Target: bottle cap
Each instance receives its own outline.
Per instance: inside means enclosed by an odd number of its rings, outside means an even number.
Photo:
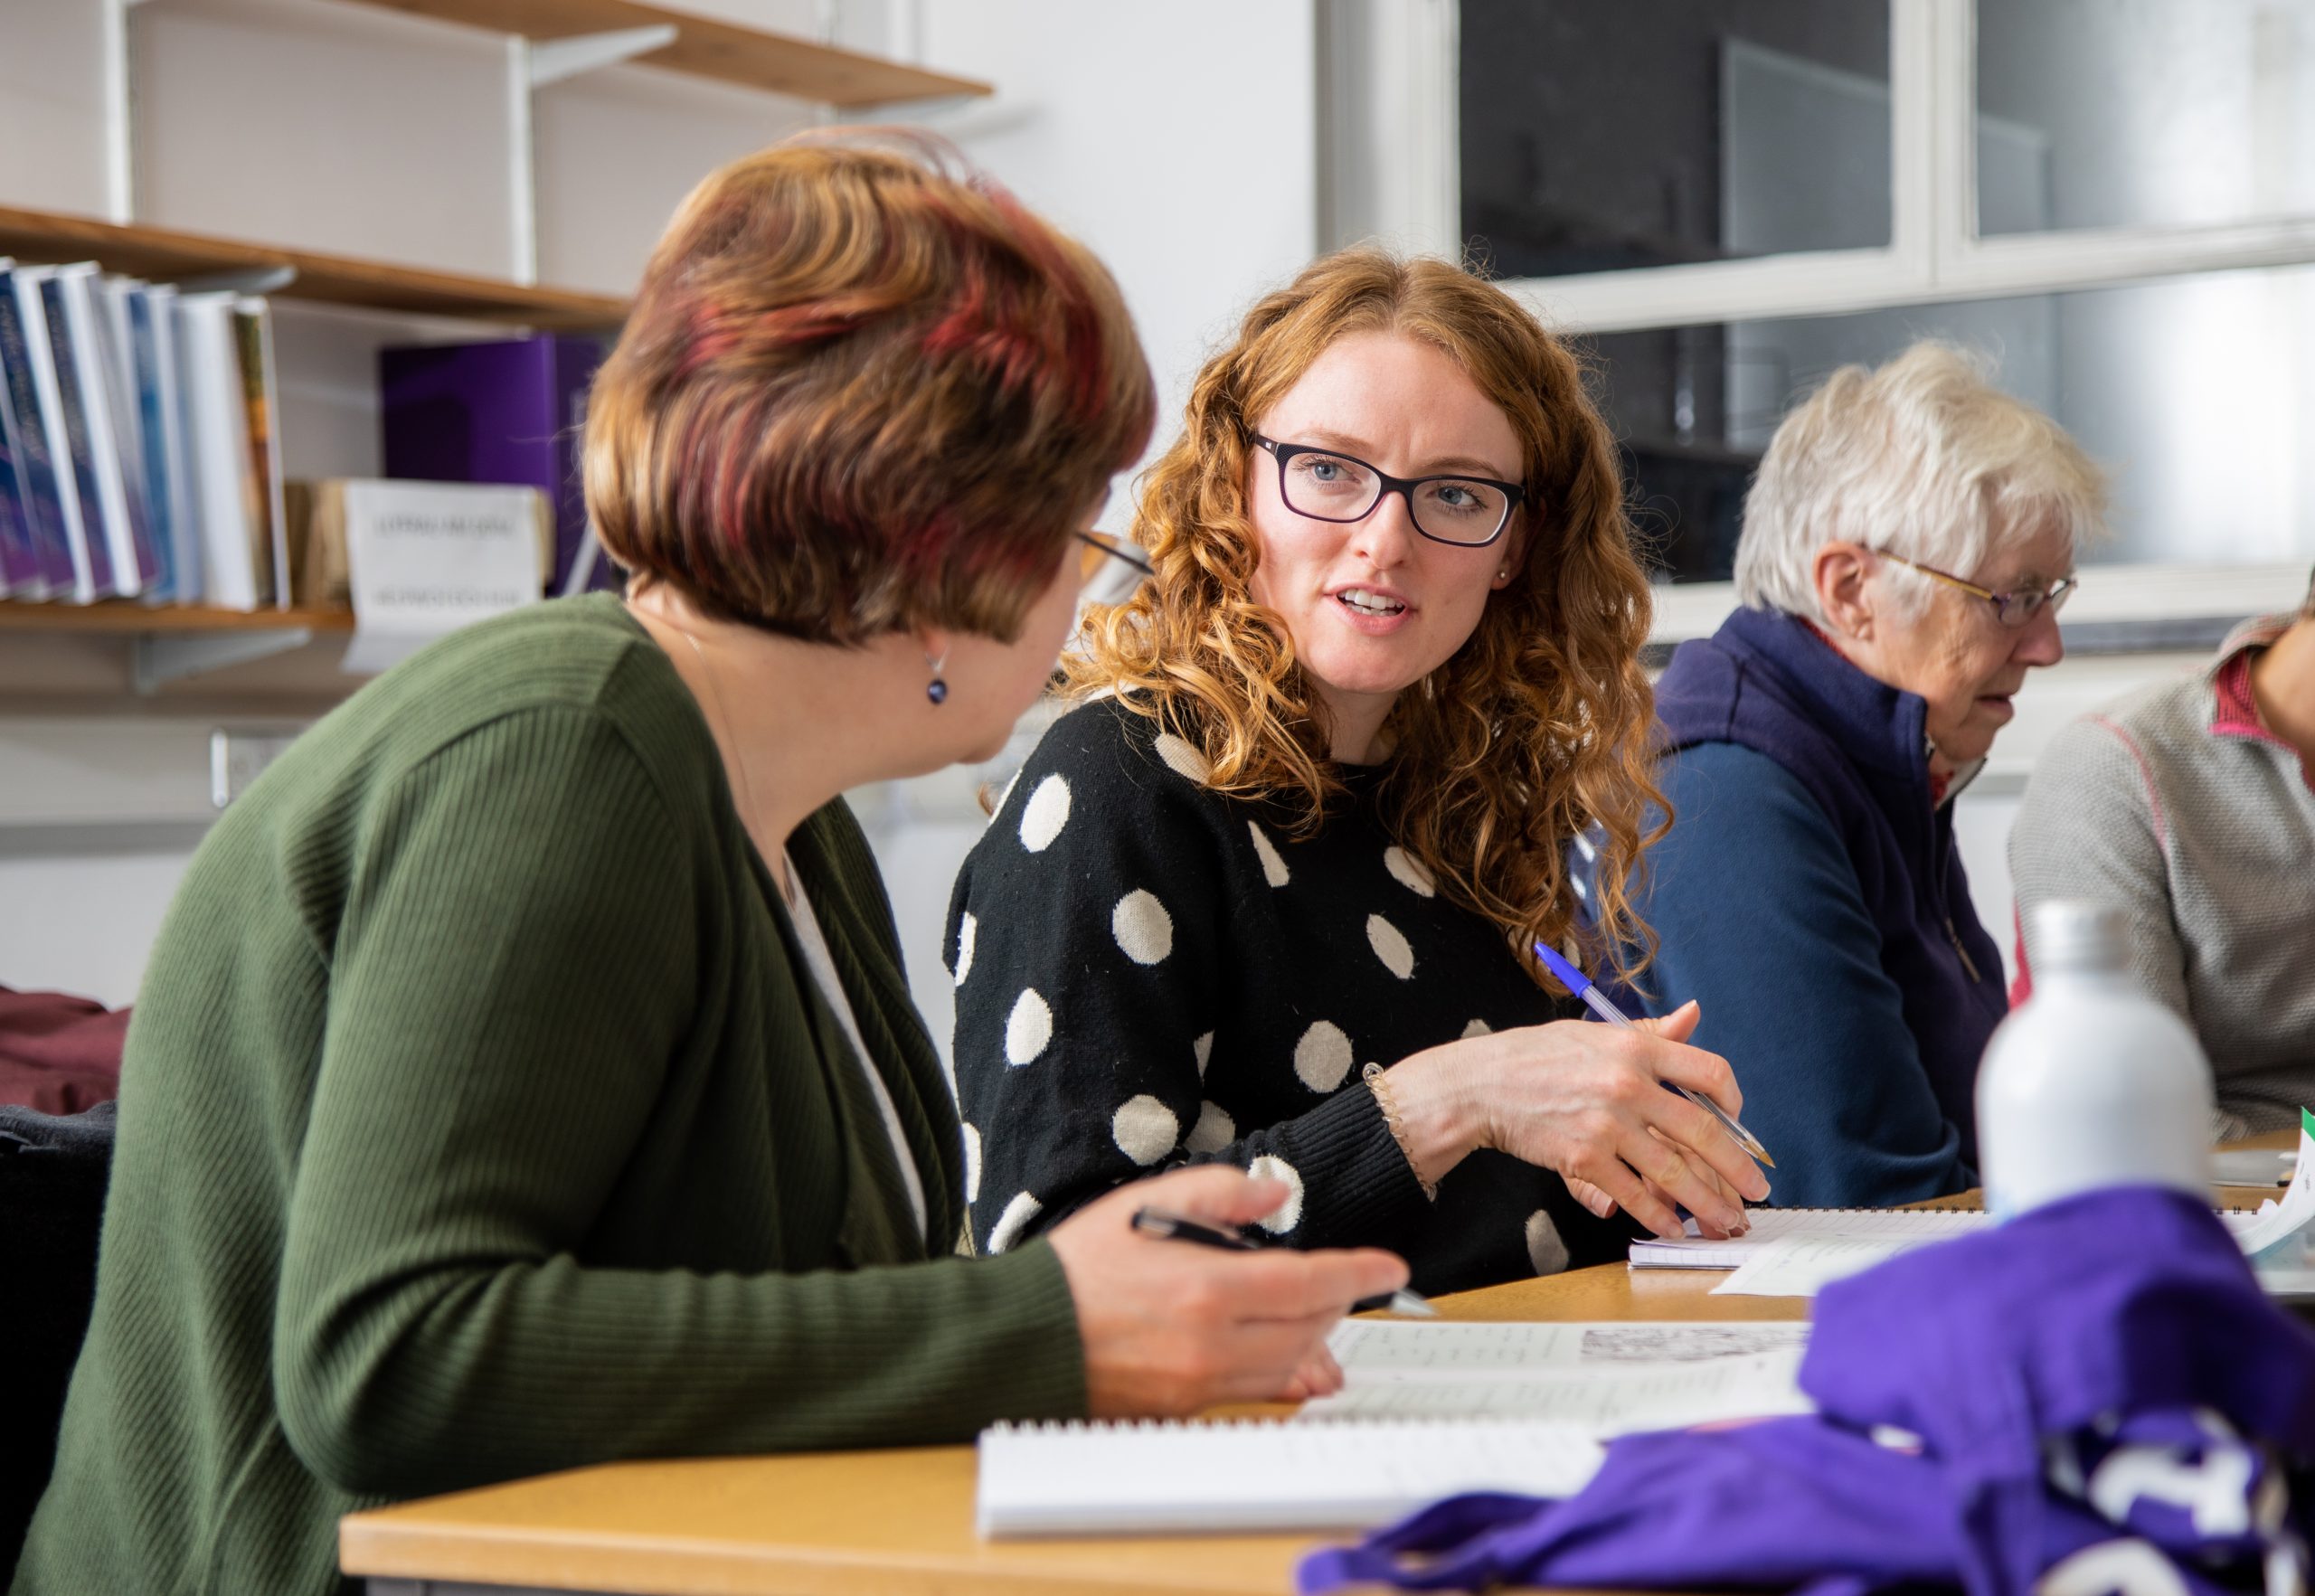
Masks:
[[[2042,969],[2088,972],[2123,970],[2127,960],[2126,924],[2121,911],[2110,906],[2065,900],[2039,903],[2033,911],[2036,965]]]

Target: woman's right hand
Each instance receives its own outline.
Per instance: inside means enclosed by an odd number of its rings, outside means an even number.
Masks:
[[[1693,1005],[1676,1014],[1628,1029],[1587,1022],[1564,1021],[1461,1040],[1412,1055],[1385,1077],[1421,1172],[1433,1181],[1478,1147],[1492,1147],[1562,1175],[1582,1200],[1586,1185],[1661,1236],[1677,1236],[1683,1229],[1673,1204],[1684,1206],[1706,1227],[1734,1232],[1746,1223],[1739,1198],[1763,1201],[1770,1188],[1757,1166],[1707,1110],[1664,1087],[1669,1081],[1701,1091],[1735,1118],[1742,1097],[1724,1059],[1683,1044],[1696,1024]]]
[[[1395,1290],[1408,1281],[1406,1263],[1379,1250],[1299,1251],[1284,1247],[1242,1253],[1163,1241],[1131,1230],[1131,1214],[1143,1205],[1164,1208],[1221,1228],[1247,1226],[1276,1210],[1290,1194],[1282,1182],[1251,1177],[1235,1167],[1210,1166],[1133,1182],[1112,1191],[1054,1228],[1049,1237],[1071,1290],[1084,1350],[1089,1412],[1097,1418],[1187,1415],[1223,1402],[1289,1400],[1325,1393],[1341,1378],[1325,1351],[1325,1336],[1356,1301]]]

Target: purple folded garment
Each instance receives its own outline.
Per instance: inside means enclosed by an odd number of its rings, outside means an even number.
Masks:
[[[2190,1198],[2159,1188],[2119,1188],[2058,1203],[1990,1231],[1913,1251],[1824,1290],[1800,1381],[1820,1412],[1724,1431],[1661,1433],[1618,1440],[1585,1491],[1558,1505],[1502,1495],[1454,1497],[1353,1546],[1313,1553],[1299,1571],[1306,1594],[1366,1581],[1413,1589],[1469,1589],[1506,1582],[1604,1587],[1800,1589],[1812,1596],[1851,1596],[1903,1586],[1962,1589],[1976,1596],[2177,1596],[2262,1588],[2271,1596],[2304,1591],[2314,1496],[2304,1471],[2315,1456],[2315,1336],[2266,1299],[2224,1225]]]

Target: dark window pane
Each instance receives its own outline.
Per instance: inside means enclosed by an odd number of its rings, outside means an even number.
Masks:
[[[1498,276],[1526,277],[1645,267],[1785,251],[1886,245],[1891,224],[1888,8],[1863,0],[1461,0],[1460,92],[1462,229]]]

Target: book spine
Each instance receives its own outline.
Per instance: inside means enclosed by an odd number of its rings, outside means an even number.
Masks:
[[[233,310],[237,345],[248,411],[256,492],[252,559],[260,571],[268,573],[270,599],[285,609],[294,601],[288,547],[286,505],[279,447],[277,380],[274,369],[269,307],[262,297],[238,300]]]
[[[78,357],[95,479],[118,592],[151,600],[149,589],[158,571],[145,499],[139,440],[134,408],[125,325],[116,326],[117,300],[111,287],[92,266],[62,273]]]
[[[124,398],[128,398],[138,446],[129,470],[137,477],[145,506],[152,573],[146,594],[149,599],[184,600],[176,561],[178,536],[175,523],[165,420],[165,386],[161,373],[156,327],[148,289],[142,285],[119,284],[113,301],[118,311],[116,326],[126,359]]]
[[[25,521],[38,570],[35,586],[40,597],[65,598],[73,590],[73,568],[31,353],[26,344],[26,321],[19,295],[26,284],[14,266],[0,266],[0,384],[5,385],[11,417],[16,427],[14,462],[16,477],[24,497]]]
[[[185,380],[179,345],[179,318],[175,288],[154,284],[139,295],[148,315],[153,355],[152,394],[158,409],[173,589],[179,602],[198,604],[205,596],[201,533],[196,514],[197,496],[192,458],[191,431],[184,411]]]
[[[62,569],[61,580],[52,574],[52,591],[76,603],[88,603],[97,596],[79,504],[46,312],[44,285],[52,269],[19,269],[14,278],[14,305],[21,320],[25,368],[30,373],[34,400],[33,409],[49,489],[44,507],[53,515],[52,524]]]
[[[39,556],[31,488],[16,420],[12,383],[7,380],[8,359],[5,335],[0,335],[0,592],[22,600],[45,599],[48,586]],[[0,258],[0,297],[8,295],[7,260]]]
[[[66,279],[52,274],[40,284],[54,370],[60,421],[66,449],[60,460],[69,461],[73,487],[72,504],[79,525],[77,550],[88,573],[88,590],[91,598],[110,597],[119,592],[112,550],[92,447],[89,394],[83,381],[83,346],[71,310],[71,297]]]
[[[259,605],[256,573],[250,562],[250,534],[246,482],[250,456],[245,408],[232,330],[232,296],[222,291],[179,296],[175,306],[178,362],[183,383],[188,458],[195,500],[194,518],[202,542],[203,594],[208,603],[241,612]]]

